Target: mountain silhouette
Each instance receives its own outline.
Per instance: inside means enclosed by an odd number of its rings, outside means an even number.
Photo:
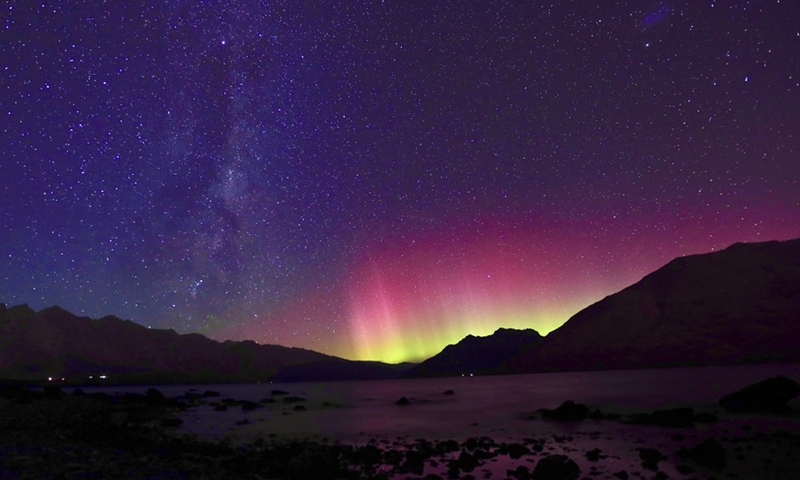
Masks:
[[[800,239],[759,243],[735,244],[721,251],[677,258],[626,289],[609,296],[577,313],[562,326],[547,335],[541,344],[522,353],[508,363],[510,372],[587,370],[794,361],[800,360]]]
[[[535,330],[500,329],[488,337],[469,336],[418,365],[351,361],[303,349],[245,342],[217,342],[198,334],[180,335],[172,330],[149,329],[132,322],[109,316],[95,320],[76,316],[56,306],[36,312],[25,305],[8,308],[0,303],[0,378],[42,380],[52,376],[76,381],[104,375],[118,383],[304,381],[371,379],[563,371],[800,361],[800,239],[759,243],[735,244],[721,251],[677,258],[635,284],[605,298],[572,316],[564,325],[542,338]]]
[[[539,333],[532,329],[518,330],[500,328],[491,335],[484,337],[478,337],[469,335],[456,344],[448,345],[443,351],[409,370],[404,376],[409,377],[440,377],[444,376],[500,374],[506,372],[508,362],[525,351],[534,349],[542,342],[543,338]]]
[[[272,345],[261,345],[251,341],[235,342],[231,341],[217,342],[199,334],[180,335],[173,330],[149,329],[130,321],[108,316],[96,320],[78,316],[58,307],[50,307],[37,312],[24,305],[9,308],[0,303],[0,377],[41,381],[48,377],[65,378],[70,382],[85,383],[96,382],[102,374],[110,383],[253,382],[273,380],[273,376],[282,380],[305,380],[295,367],[309,364],[306,374],[316,379],[321,375],[314,371],[313,365],[324,365],[324,379],[329,380],[384,378],[396,377],[408,368],[376,362],[362,362],[350,361],[308,350]]]
[[[800,239],[778,242],[735,244],[722,251],[677,258],[625,289],[609,296],[577,313],[559,328],[544,337],[532,330],[501,329],[487,337],[469,336],[408,371],[406,377],[424,377],[615,369],[623,369],[800,361]]]

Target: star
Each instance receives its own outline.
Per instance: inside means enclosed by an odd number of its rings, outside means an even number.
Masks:
[[[759,2],[727,9],[713,2],[656,2],[641,8],[626,2],[435,3],[421,8],[413,2],[334,3],[310,12],[307,4],[260,5],[235,0],[222,10],[208,3],[178,1],[165,5],[109,5],[80,8],[17,2],[3,11],[4,56],[0,62],[1,159],[0,302],[43,308],[53,305],[94,317],[112,314],[152,327],[307,348],[348,358],[400,361],[426,357],[470,334],[489,334],[501,326],[552,331],[579,310],[636,281],[675,257],[717,250],[738,242],[800,237],[800,149],[798,95],[800,32],[785,20],[800,16],[797,2]]]

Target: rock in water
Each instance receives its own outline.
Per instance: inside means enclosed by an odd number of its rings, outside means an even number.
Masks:
[[[568,422],[585,420],[589,416],[590,412],[587,406],[568,400],[554,410],[542,410],[542,417],[551,420],[564,421]]]
[[[260,408],[265,408],[261,404],[254,402],[246,400],[241,401],[242,410],[245,411],[253,411]]]
[[[708,424],[717,422],[720,419],[715,415],[708,412],[701,412],[694,415],[694,422],[697,423]]]
[[[163,406],[168,405],[172,403],[162,392],[157,389],[153,388],[148,388],[145,397],[148,404],[158,406]]]
[[[577,480],[580,476],[580,469],[576,463],[568,457],[564,455],[550,455],[539,460],[530,477],[533,480]]]
[[[148,388],[146,392],[146,396],[148,399],[165,400],[166,398],[162,392],[157,389],[153,388]]]
[[[784,376],[777,376],[743,388],[720,399],[718,403],[729,411],[746,412],[773,412],[786,410],[788,402],[800,394],[800,384],[791,379]]]
[[[657,410],[652,413],[652,422],[660,426],[676,428],[683,427],[689,427],[693,425],[695,415],[692,408],[685,407],[683,408],[676,408],[665,410]]]
[[[285,396],[283,400],[284,403],[292,403],[305,402],[306,400],[305,398],[297,396]]]

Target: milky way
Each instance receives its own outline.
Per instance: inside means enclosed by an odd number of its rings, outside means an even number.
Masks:
[[[113,2],[8,2],[0,14],[0,115],[0,193],[0,302],[43,308],[54,304],[92,318],[112,314],[152,327],[308,348],[349,358],[395,361],[426,358],[468,334],[485,335],[502,326],[552,331],[580,309],[628,285],[677,256],[712,251],[737,242],[800,237],[800,3],[785,1],[630,1],[497,2],[359,1],[355,2]]]

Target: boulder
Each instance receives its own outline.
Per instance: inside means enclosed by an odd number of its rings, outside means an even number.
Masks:
[[[150,405],[159,406],[163,406],[170,405],[174,403],[169,399],[160,391],[154,388],[148,388],[145,395],[145,401]]]
[[[264,408],[260,403],[258,403],[246,400],[242,400],[241,403],[241,407],[243,411],[253,411],[257,409]]]
[[[466,472],[470,472],[474,470],[479,464],[477,459],[473,455],[466,451],[462,450],[458,458],[450,461],[448,465],[448,472],[457,472],[461,471]]]
[[[534,469],[530,478],[533,480],[577,480],[580,476],[580,468],[575,462],[565,455],[549,455],[539,460]]]
[[[402,397],[396,401],[395,404],[401,406],[405,406],[410,405],[411,402],[410,401],[407,397]]]
[[[773,377],[743,388],[720,399],[718,403],[729,411],[736,412],[778,412],[788,410],[787,403],[800,394],[800,384],[793,380],[784,376]]]
[[[162,392],[155,388],[148,388],[146,392],[146,397],[149,399],[154,399],[160,401],[165,400],[166,398]]]
[[[510,458],[514,459],[518,459],[525,455],[530,453],[530,451],[525,445],[518,443],[513,443],[508,446],[508,454]]]
[[[682,449],[678,452],[678,456],[692,460],[697,464],[718,471],[724,469],[727,463],[727,455],[725,447],[716,440],[712,438],[690,449]]]
[[[420,475],[423,473],[425,465],[425,457],[422,453],[415,450],[409,450],[405,452],[405,461],[400,465],[399,470],[400,473],[412,473],[416,475]]]
[[[651,416],[652,422],[660,426],[676,428],[685,427],[690,427],[693,425],[695,414],[692,408],[684,407],[686,408],[676,408],[665,410],[658,410],[653,412]]]
[[[587,460],[592,462],[596,462],[600,460],[601,458],[605,458],[607,456],[601,455],[602,451],[602,450],[598,448],[594,448],[594,449],[587,451],[585,455]]]
[[[507,470],[506,473],[507,476],[523,480],[530,478],[530,472],[527,467],[523,465],[519,465],[515,470]]]
[[[570,400],[568,400],[554,410],[542,410],[542,415],[545,419],[569,422],[585,420],[589,416],[590,412],[589,408],[585,405],[576,403]]]
[[[292,403],[305,402],[306,400],[305,398],[296,396],[288,396],[283,399],[284,403]]]
[[[666,458],[661,452],[655,449],[649,448],[639,448],[639,455],[642,462],[642,467],[649,470],[654,471],[659,471],[658,462]]]
[[[632,413],[626,417],[626,422],[631,424],[638,425],[649,425],[653,424],[652,414],[646,413]]]
[[[719,420],[717,416],[711,413],[707,412],[701,412],[694,415],[694,419],[693,419],[695,423],[708,424],[717,422]]]

